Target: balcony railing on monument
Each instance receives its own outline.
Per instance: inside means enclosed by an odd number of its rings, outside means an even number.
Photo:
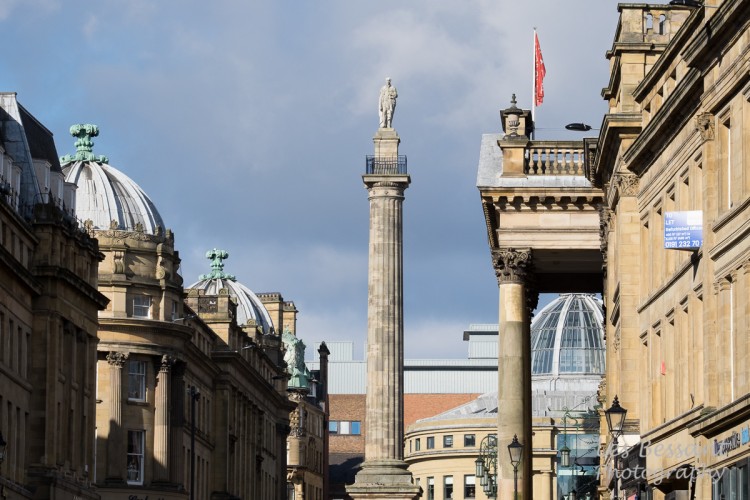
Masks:
[[[581,176],[585,175],[584,168],[586,159],[583,141],[531,141],[525,152],[525,159],[524,172],[528,175],[543,175],[547,176],[558,175],[570,175]]]
[[[405,155],[401,155],[392,157],[374,156],[368,155],[366,158],[366,174],[371,175],[403,175],[407,174],[407,158]]]

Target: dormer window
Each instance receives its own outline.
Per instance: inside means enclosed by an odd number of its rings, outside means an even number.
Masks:
[[[133,299],[133,316],[136,317],[147,318],[151,318],[151,296],[135,296]]]

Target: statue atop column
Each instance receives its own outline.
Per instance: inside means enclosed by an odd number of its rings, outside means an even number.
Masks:
[[[396,100],[398,96],[396,88],[391,85],[391,77],[386,77],[386,84],[380,89],[379,105],[380,128],[392,128],[392,121],[396,105]]]

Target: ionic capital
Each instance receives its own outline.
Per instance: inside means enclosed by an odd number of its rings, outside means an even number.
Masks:
[[[532,254],[530,249],[501,248],[492,250],[492,262],[499,285],[503,284],[512,283],[529,284],[531,276],[532,260]]]
[[[176,361],[175,356],[165,354],[161,356],[158,369],[160,373],[169,373]]]

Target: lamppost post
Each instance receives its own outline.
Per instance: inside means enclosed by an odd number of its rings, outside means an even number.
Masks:
[[[479,456],[475,462],[476,469],[475,476],[479,478],[483,490],[489,499],[495,499],[497,495],[497,435],[491,434],[485,437],[480,444],[480,451]]]
[[[514,471],[514,500],[518,500],[518,467],[521,462],[522,458],[523,446],[518,440],[515,434],[512,441],[508,446],[508,452],[509,450],[511,464],[513,465]]]
[[[618,500],[619,490],[618,492],[619,480],[618,451],[618,438],[623,434],[623,427],[627,411],[626,409],[620,406],[617,395],[615,395],[612,405],[609,409],[605,410],[605,414],[609,432],[613,439],[613,443],[614,453],[613,458],[615,475],[614,480],[614,500]]]

